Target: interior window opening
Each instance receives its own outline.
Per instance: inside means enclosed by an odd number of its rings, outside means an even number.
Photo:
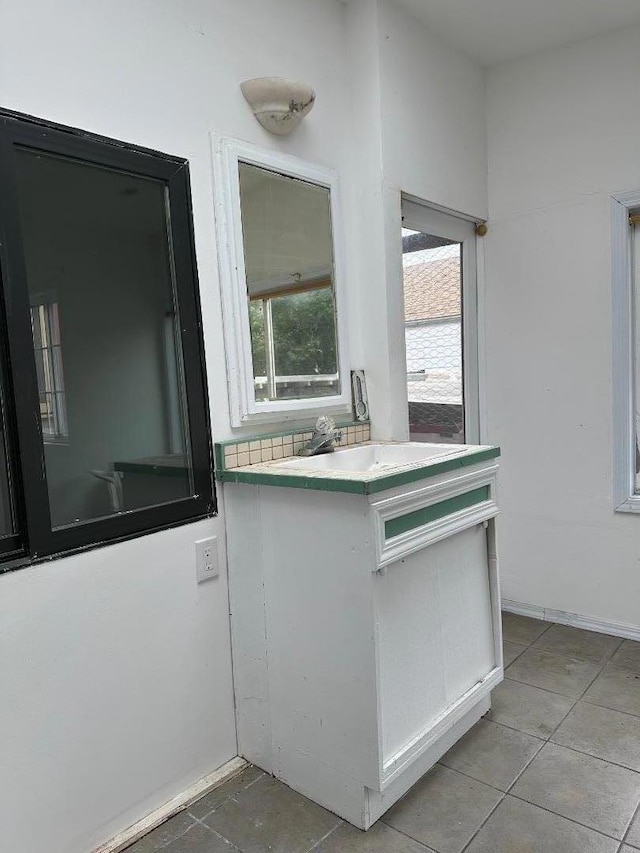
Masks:
[[[43,127],[36,120],[5,115],[0,128],[5,154],[3,177],[2,231],[6,236],[0,248],[3,296],[0,302],[0,556],[25,562],[137,535],[210,515],[215,510],[208,406],[186,161],[67,129]]]

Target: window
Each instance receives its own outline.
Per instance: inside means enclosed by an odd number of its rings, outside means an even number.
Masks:
[[[48,441],[64,440],[68,437],[60,336],[59,314],[57,301],[37,298],[31,306],[31,320],[38,387],[43,440]]]
[[[345,282],[341,246],[343,230],[340,219],[339,188],[336,173],[280,153],[269,152],[227,139],[215,139],[216,207],[226,349],[228,361],[230,410],[232,427],[293,417],[306,418],[329,412],[335,414],[351,411]]]
[[[330,283],[295,291],[275,293],[267,297],[251,296],[249,308],[255,391],[256,401],[331,396],[339,393],[339,383],[334,319],[335,315],[333,288]]]
[[[0,226],[5,234],[0,253],[4,306],[0,318],[0,556],[6,561],[26,561],[137,534],[208,515],[214,510],[209,429],[191,220],[187,163],[182,160],[13,115],[0,117],[0,142],[2,149]]]
[[[614,509],[624,512],[640,512],[640,192],[631,192],[612,197],[612,309],[613,405]]]

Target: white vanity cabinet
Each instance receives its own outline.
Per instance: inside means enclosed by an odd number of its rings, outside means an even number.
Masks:
[[[362,829],[367,829],[489,709],[491,689],[503,678],[495,532],[497,464],[494,457],[454,470],[430,475],[427,467],[422,478],[367,495],[334,491],[335,483],[303,488],[238,482],[225,484],[235,685],[240,755]]]

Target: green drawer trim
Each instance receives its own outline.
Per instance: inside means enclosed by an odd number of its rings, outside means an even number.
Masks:
[[[385,522],[385,539],[389,539],[453,513],[488,500],[490,495],[489,486],[483,486],[463,494],[448,499],[441,502],[389,520]]]

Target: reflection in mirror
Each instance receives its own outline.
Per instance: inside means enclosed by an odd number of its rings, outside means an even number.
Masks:
[[[245,268],[254,381],[255,402],[332,396],[340,394],[334,282],[334,268],[329,189],[245,163],[239,162],[240,196]]]

